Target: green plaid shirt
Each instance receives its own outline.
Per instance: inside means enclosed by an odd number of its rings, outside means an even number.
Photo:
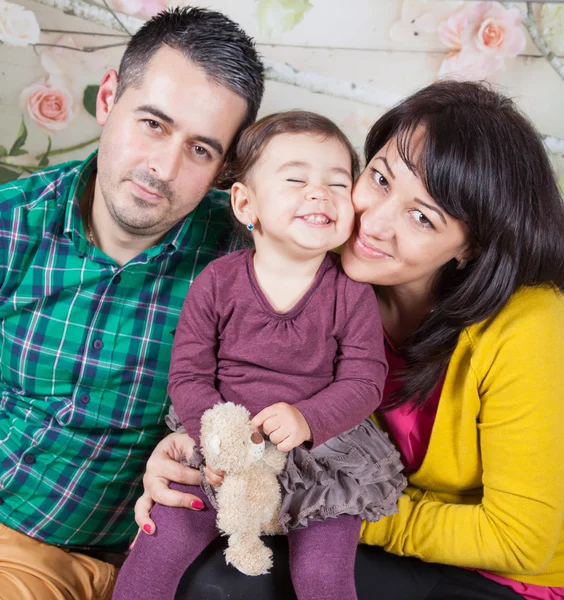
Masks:
[[[94,153],[84,162],[69,162],[0,186],[0,522],[39,540],[67,546],[99,546],[107,549],[123,547],[136,530],[132,507],[142,491],[141,479],[147,457],[164,433],[163,422],[168,408],[167,379],[174,330],[190,283],[209,261],[233,249],[234,244],[224,192],[209,192],[197,208],[165,236],[164,240],[121,267],[85,238],[78,202],[97,161]]]

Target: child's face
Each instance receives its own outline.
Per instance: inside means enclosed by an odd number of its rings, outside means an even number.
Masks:
[[[305,256],[330,250],[344,243],[352,233],[354,217],[351,195],[352,185],[351,158],[348,150],[338,139],[307,134],[281,134],[272,139],[268,144],[259,160],[252,170],[247,187],[249,193],[250,211],[257,222],[254,236],[257,250],[266,243],[277,247],[282,251]]]

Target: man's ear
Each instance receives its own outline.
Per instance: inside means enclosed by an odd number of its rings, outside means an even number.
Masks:
[[[231,204],[237,220],[246,226],[250,223],[256,226],[257,219],[254,213],[251,201],[251,190],[244,184],[240,182],[235,182],[231,188]]]
[[[116,71],[112,69],[103,76],[98,92],[96,102],[96,119],[100,127],[104,125],[115,102],[118,83],[118,75]]]

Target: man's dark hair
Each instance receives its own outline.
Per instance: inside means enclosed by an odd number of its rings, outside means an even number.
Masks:
[[[240,131],[254,122],[261,102],[264,89],[264,68],[251,38],[234,22],[219,12],[187,6],[168,10],[160,13],[145,23],[133,36],[127,46],[120,64],[116,102],[128,87],[141,87],[145,72],[154,54],[164,46],[177,50],[205,72],[209,80],[226,87],[246,100],[248,105],[247,112]]]

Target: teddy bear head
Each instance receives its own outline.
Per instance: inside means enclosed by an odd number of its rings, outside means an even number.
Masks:
[[[200,440],[202,451],[208,465],[215,469],[221,470],[227,473],[236,473],[241,472],[254,462],[261,460],[264,454],[265,442],[261,434],[253,431],[250,422],[250,412],[242,406],[228,402],[216,405],[212,408],[205,411],[201,420],[201,436]]]

